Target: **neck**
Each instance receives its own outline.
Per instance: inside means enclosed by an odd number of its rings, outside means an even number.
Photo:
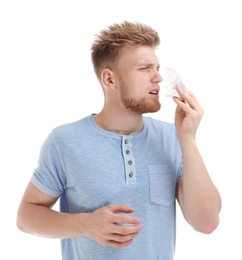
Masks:
[[[143,116],[141,115],[129,112],[125,112],[119,113],[112,111],[105,111],[104,108],[101,112],[94,116],[94,118],[96,122],[99,126],[105,130],[123,135],[129,135],[130,133],[137,132],[141,131],[143,127]]]

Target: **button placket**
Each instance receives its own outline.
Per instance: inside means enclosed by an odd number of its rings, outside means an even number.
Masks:
[[[132,151],[132,136],[123,136],[123,140],[122,147],[124,159],[125,167],[126,183],[129,184],[136,184],[136,173],[134,159]]]

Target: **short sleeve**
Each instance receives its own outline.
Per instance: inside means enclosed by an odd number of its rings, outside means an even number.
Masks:
[[[37,167],[34,171],[33,175],[31,179],[32,184],[38,188],[41,191],[49,196],[58,197],[65,191],[65,186],[66,181],[60,152],[56,144],[57,140],[55,140],[54,132],[52,131],[47,138],[43,144],[41,148]]]

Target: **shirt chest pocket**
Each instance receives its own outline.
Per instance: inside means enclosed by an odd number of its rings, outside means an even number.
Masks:
[[[173,164],[165,164],[161,165],[151,165],[148,167],[149,173],[150,196],[150,202],[153,204],[165,206],[169,206],[174,203],[175,199],[176,182],[177,166]]]

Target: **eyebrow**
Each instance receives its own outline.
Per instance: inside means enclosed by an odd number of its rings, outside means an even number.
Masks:
[[[145,63],[140,63],[136,65],[140,66],[144,66],[149,67],[155,66],[156,68],[160,68],[160,64],[157,64],[157,65],[154,63],[147,62]]]

